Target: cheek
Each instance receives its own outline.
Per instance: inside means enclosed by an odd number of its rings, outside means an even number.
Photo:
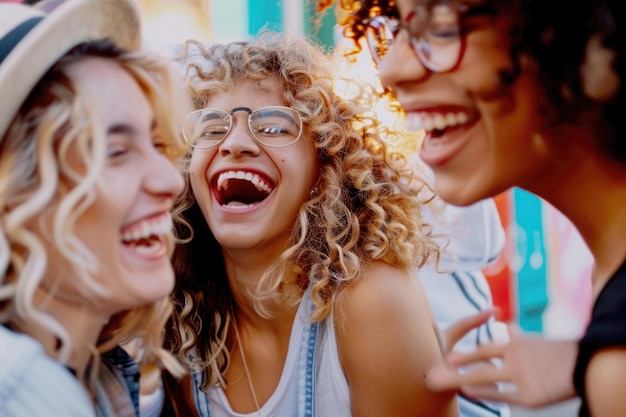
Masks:
[[[190,170],[196,171],[205,170],[208,168],[216,156],[218,147],[214,148],[208,149],[194,149],[191,156],[190,163]]]
[[[507,33],[493,29],[486,29],[473,32],[467,35],[465,49],[458,70],[451,73],[458,83],[464,85],[470,94],[476,98],[484,100],[490,100],[502,93],[504,86],[502,79],[513,73],[516,67],[512,59]]]
[[[189,166],[189,173],[190,181],[192,188],[199,186],[201,184],[206,184],[207,178],[207,171],[209,168],[215,152],[210,153],[204,150],[200,151],[195,151],[192,155],[191,160]]]
[[[194,169],[193,165],[190,165],[189,170],[189,181],[193,194],[197,193],[200,183],[203,182],[204,176],[202,172],[197,170],[198,169]]]
[[[133,192],[131,184],[127,190],[121,190],[113,195],[100,193],[92,206],[90,207],[81,215],[76,224],[76,234],[81,241],[87,246],[89,250],[96,254],[102,254],[105,246],[104,253],[112,247],[117,246],[120,238],[119,232],[136,202],[136,187]]]
[[[210,223],[209,208],[213,201],[208,176],[208,170],[213,159],[217,151],[201,150],[196,150],[193,154],[189,166],[189,184],[195,199],[208,223],[209,221]]]
[[[309,184],[310,184],[309,189],[312,189],[317,183],[319,179],[319,171],[320,169],[319,162],[316,157],[316,159],[310,164],[309,173],[310,171]]]
[[[511,87],[504,89],[499,99],[487,106],[489,118],[493,124],[494,134],[504,146],[509,145],[510,149],[516,146],[530,148],[533,144],[532,140],[535,135],[547,121],[546,117],[541,110],[545,105],[541,98],[539,87],[531,75],[522,73]]]
[[[300,154],[300,158],[296,159],[297,163],[292,165],[294,165],[294,169],[303,180],[307,195],[312,188],[317,183],[319,175],[319,162],[317,152],[313,143],[306,143]]]

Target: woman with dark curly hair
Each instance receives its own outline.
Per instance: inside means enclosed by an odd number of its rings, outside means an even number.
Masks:
[[[187,240],[177,248],[174,260],[178,275],[174,324],[168,330],[169,347],[192,369],[191,378],[173,389],[188,393],[187,404],[178,403],[179,411],[189,406],[201,416],[257,415],[262,416],[419,416],[456,416],[458,407],[452,393],[432,394],[424,384],[425,371],[442,359],[436,331],[425,295],[412,269],[438,257],[438,248],[420,214],[421,205],[432,195],[424,181],[403,168],[398,157],[388,152],[378,134],[379,124],[333,93],[333,68],[323,50],[304,40],[267,32],[250,41],[208,45],[188,41],[182,60],[196,111],[190,114],[184,127],[185,137],[194,145],[189,161],[188,189],[178,207],[181,215],[178,232]],[[173,403],[183,395],[169,392]]]
[[[577,2],[524,0],[433,1],[362,1],[340,0],[345,10],[346,35],[355,39],[366,38],[383,83],[405,109],[408,126],[427,131],[420,157],[434,170],[436,192],[453,204],[467,205],[516,185],[538,195],[563,212],[579,230],[595,258],[592,280],[594,308],[585,334],[580,341],[554,341],[518,336],[506,345],[485,345],[472,354],[448,356],[451,369],[431,372],[431,384],[438,389],[459,388],[473,396],[537,406],[561,400],[578,394],[582,397],[581,416],[626,416],[624,397],[626,382],[626,329],[624,319],[626,300],[626,166],[626,145],[623,128],[626,89],[622,78],[626,71],[626,26],[624,10],[616,0],[586,0]],[[477,362],[493,355],[504,359],[502,368],[479,367],[461,376],[456,367]],[[516,389],[498,392],[493,382],[511,381]],[[461,325],[452,331],[460,335],[465,327]]]

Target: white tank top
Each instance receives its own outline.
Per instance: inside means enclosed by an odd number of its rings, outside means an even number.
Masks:
[[[339,362],[332,314],[322,322],[310,324],[309,319],[313,306],[310,296],[310,289],[304,295],[293,324],[286,361],[277,388],[268,400],[261,408],[260,415],[264,417],[350,417],[350,397],[348,385]],[[233,411],[222,388],[217,385],[210,388],[207,393],[200,391],[202,373],[194,373],[192,377],[195,405],[200,417],[258,417],[259,413],[240,414]]]

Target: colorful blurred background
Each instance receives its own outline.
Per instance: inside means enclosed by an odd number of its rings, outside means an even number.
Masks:
[[[514,189],[497,197],[496,201],[507,236],[507,244],[504,252],[497,261],[485,270],[493,292],[494,302],[500,309],[502,320],[518,325],[525,331],[541,333],[551,337],[576,337],[581,335],[588,317],[590,302],[590,279],[592,259],[578,233],[565,218],[547,203],[522,190]],[[144,20],[144,46],[172,56],[184,39],[195,38],[209,42],[237,40],[255,34],[263,27],[307,36],[341,58],[345,49],[350,46],[341,35],[341,28],[336,26],[337,19],[333,8],[320,17],[315,11],[315,0],[139,0]],[[365,50],[356,60],[344,63],[343,70],[352,77],[361,77],[365,82],[377,83],[376,75]]]

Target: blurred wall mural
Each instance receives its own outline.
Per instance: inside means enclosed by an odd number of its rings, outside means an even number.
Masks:
[[[502,319],[518,325],[526,331],[541,332],[553,337],[574,337],[581,334],[587,321],[590,304],[590,278],[592,263],[591,255],[571,223],[548,204],[533,195],[515,188],[497,197],[496,201],[507,236],[507,246],[499,259],[485,270],[492,288],[495,304],[500,308]],[[144,45],[149,48],[172,55],[185,39],[194,38],[209,42],[236,40],[255,34],[264,27],[308,36],[340,57],[347,46],[341,35],[341,28],[336,27],[336,19],[332,11],[321,17],[315,15],[313,1],[303,0],[140,0],[144,21]],[[377,83],[377,77],[365,52],[352,61],[345,60],[342,71],[353,77],[360,77],[366,82]],[[384,119],[396,124],[398,116],[393,114],[381,114]],[[376,110],[385,113],[386,105]],[[409,140],[415,140],[415,135],[408,135]]]
[[[315,40],[327,46],[333,46],[333,28],[335,21],[333,14],[328,14],[322,19],[315,19],[315,2],[304,0],[138,0],[144,18],[145,46],[169,53],[189,37],[209,41],[226,41],[239,39],[250,34],[255,34],[265,27],[280,31],[286,31],[297,34],[314,34]]]

